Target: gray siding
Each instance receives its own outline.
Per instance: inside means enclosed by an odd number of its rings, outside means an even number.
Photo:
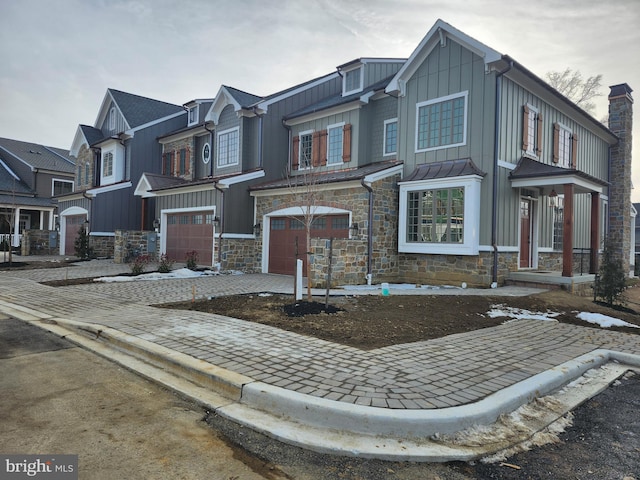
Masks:
[[[242,171],[242,166],[241,161],[243,157],[243,128],[240,120],[237,116],[233,106],[228,104],[221,113],[215,132],[215,145],[213,150],[214,176],[219,175],[237,173]],[[239,157],[240,161],[237,165],[220,167],[218,165],[218,134],[235,127],[239,127]]]
[[[403,63],[400,62],[386,63],[371,62],[364,65],[363,82],[364,88],[377,82],[392,76],[402,67]]]
[[[173,195],[156,197],[156,206],[158,214],[163,210],[170,209],[181,209],[201,207],[212,205],[216,205],[216,201],[219,194],[212,186],[211,188],[203,191],[187,193],[180,193]]]
[[[373,102],[363,108],[363,116],[367,117],[367,123],[366,128],[361,129],[362,140],[360,144],[361,158],[359,159],[361,164],[393,159],[398,155],[383,156],[384,126],[384,121],[398,116],[398,100],[389,96]],[[363,128],[365,120],[363,118],[362,124]]]
[[[212,167],[213,163],[211,159],[211,141],[210,134],[205,135],[197,136],[195,138],[195,156],[194,161],[195,175],[195,179],[201,179],[212,175]],[[202,152],[203,148],[206,143],[209,143],[210,153],[210,159],[208,164],[204,164],[202,160]]]
[[[107,113],[103,122],[98,128],[102,131],[105,137],[117,134],[126,130],[127,128],[126,123],[124,119],[116,107],[116,115],[115,128],[110,128],[110,113],[111,109],[114,105],[114,103],[110,102],[107,109]]]

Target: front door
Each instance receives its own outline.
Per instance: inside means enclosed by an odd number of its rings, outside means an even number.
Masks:
[[[531,239],[532,229],[532,201],[528,199],[521,199],[520,204],[520,260],[519,264],[520,268],[530,268],[532,265],[531,258],[532,260],[532,243]]]

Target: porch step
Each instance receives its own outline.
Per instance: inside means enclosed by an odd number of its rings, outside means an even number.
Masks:
[[[544,271],[520,271],[516,272],[510,272],[505,282],[506,285],[531,287],[545,289],[562,289],[579,296],[589,296],[593,294],[593,287],[595,280],[595,274],[586,274],[569,277],[563,277],[560,272]]]

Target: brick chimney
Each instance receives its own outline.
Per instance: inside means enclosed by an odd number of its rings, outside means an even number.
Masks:
[[[609,102],[609,128],[619,139],[617,144],[611,147],[610,154],[609,223],[609,238],[614,256],[621,259],[624,271],[630,271],[631,232],[634,227],[631,216],[631,178],[632,156],[632,111],[633,99],[631,95],[632,89],[626,83],[610,87]]]

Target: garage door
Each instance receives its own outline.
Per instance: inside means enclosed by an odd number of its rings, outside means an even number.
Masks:
[[[172,259],[178,262],[185,262],[187,252],[195,250],[198,254],[198,264],[212,266],[213,250],[214,242],[213,211],[199,211],[197,212],[184,212],[167,215],[167,239],[166,254]]]
[[[65,216],[65,232],[64,255],[75,255],[75,242],[78,236],[79,231],[83,226],[86,220],[86,215],[77,215]]]
[[[306,234],[303,220],[290,217],[272,217],[270,223],[269,254],[269,273],[294,274],[296,258],[303,260],[303,272],[306,272]],[[313,238],[349,238],[349,217],[346,213],[342,215],[329,215],[315,218],[311,232]]]

